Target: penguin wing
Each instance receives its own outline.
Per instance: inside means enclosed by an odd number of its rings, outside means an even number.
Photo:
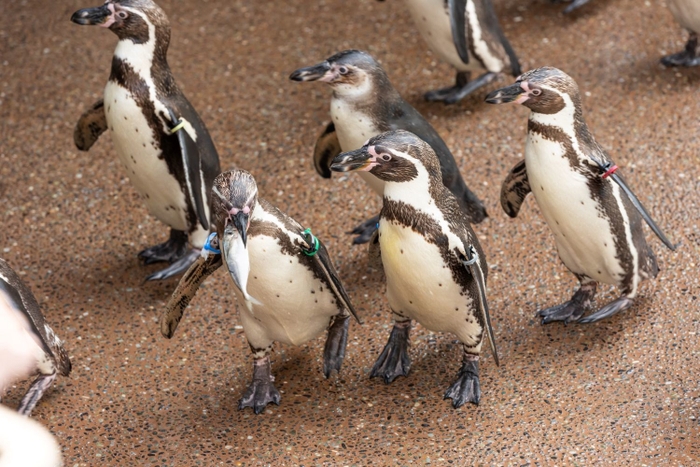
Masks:
[[[314,149],[313,159],[315,168],[318,174],[325,178],[331,178],[331,172],[330,167],[332,160],[342,152],[336,131],[334,123],[331,121],[324,130],[317,140]]]
[[[81,115],[74,130],[74,142],[77,148],[82,151],[88,151],[97,140],[102,133],[107,130],[108,126],[106,120],[104,109],[103,99],[100,99]]]
[[[369,246],[368,251],[368,263],[370,267],[377,269],[382,272],[384,272],[382,259],[381,258],[381,247],[379,241],[379,231],[377,228],[373,233],[368,243]]]
[[[177,327],[182,318],[185,310],[196,293],[203,281],[223,264],[222,258],[220,254],[210,254],[205,258],[200,256],[190,267],[180,280],[176,288],[167,304],[165,309],[161,316],[160,323],[161,334],[167,338],[172,338]]]
[[[448,0],[448,8],[453,42],[460,58],[465,64],[469,64],[468,38],[466,12],[467,0]]]
[[[358,323],[362,324],[361,320],[357,314],[335,270],[329,255],[325,247],[319,239],[319,248],[317,253],[311,257],[317,265],[325,277],[327,282],[330,286],[334,295],[340,304],[351,313]]]
[[[11,307],[23,315],[29,322],[33,334],[37,337],[44,352],[48,355],[57,356],[49,344],[50,340],[46,330],[47,326],[39,305],[35,297],[31,291],[15,272],[4,260],[0,259],[0,293],[6,300]]]
[[[525,160],[523,159],[513,167],[502,184],[500,199],[501,205],[506,214],[513,218],[516,217],[525,198],[531,191],[526,168]]]
[[[203,192],[207,189],[202,168],[202,160],[198,145],[183,126],[183,122],[187,122],[191,125],[197,122],[192,122],[183,116],[179,116],[172,107],[168,106],[169,117],[175,134],[177,136],[180,148],[187,189],[190,199],[198,217],[200,223],[205,229],[209,230],[209,222],[206,214],[205,205],[206,196]]]

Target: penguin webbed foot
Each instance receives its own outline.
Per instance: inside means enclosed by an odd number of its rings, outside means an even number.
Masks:
[[[188,270],[191,265],[195,262],[200,255],[200,251],[196,249],[192,249],[186,253],[166,268],[147,276],[146,281],[163,280],[178,275],[182,274]]]
[[[187,241],[188,243],[187,233],[171,229],[170,238],[165,242],[145,249],[138,253],[138,257],[143,259],[145,264],[147,265],[159,262],[168,262],[172,263],[183,257],[187,252],[188,248]]]
[[[603,306],[600,310],[584,318],[579,319],[577,323],[588,324],[593,323],[612,316],[631,307],[635,301],[625,296],[623,296]]]
[[[682,66],[687,67],[700,66],[700,56],[693,53],[690,53],[688,49],[681,52],[662,57],[661,62],[664,66],[669,67],[677,67]]]
[[[441,101],[447,105],[455,104],[476,90],[492,82],[498,77],[498,73],[488,72],[483,74],[474,80],[468,81],[461,79],[458,74],[457,82],[453,87],[440,89],[435,91],[428,92],[424,96],[427,101]]]
[[[238,405],[239,410],[249,407],[253,409],[255,414],[260,414],[270,402],[279,406],[281,397],[273,382],[274,378],[271,373],[271,366],[269,357],[267,356],[260,359],[256,359],[254,366],[253,380],[246,390]]]
[[[411,325],[410,320],[403,323],[396,323],[392,330],[388,341],[382,352],[375,363],[370,374],[370,379],[376,377],[381,377],[388,384],[399,376],[408,376],[410,370],[411,362],[408,354],[409,340],[409,336]]]
[[[452,399],[453,408],[457,409],[468,402],[478,405],[480,401],[481,393],[480,386],[478,362],[478,356],[466,356],[466,354],[461,368],[458,373],[457,380],[448,389],[444,395],[444,399]]]
[[[567,14],[580,7],[588,3],[591,0],[552,0],[552,3],[563,3],[561,2],[566,1],[570,2],[570,4],[564,9],[564,13]]]
[[[333,321],[328,330],[328,334],[324,349],[324,360],[323,371],[326,378],[329,378],[333,370],[339,373],[344,360],[350,319],[350,314],[343,316],[336,316]]]
[[[539,311],[538,314],[542,319],[542,325],[557,321],[562,321],[566,324],[578,321],[585,312],[586,309],[590,304],[595,294],[597,285],[595,282],[587,282],[578,289],[569,301]]]
[[[29,416],[45,392],[51,385],[57,376],[56,372],[46,375],[42,374],[38,376],[32,384],[27,392],[20,402],[17,412],[22,415]]]
[[[452,86],[438,89],[426,92],[424,95],[424,99],[429,102],[439,102],[443,101],[461,89],[461,87],[456,85]]]
[[[358,236],[353,239],[353,244],[363,244],[368,242],[372,237],[373,233],[377,230],[377,226],[379,219],[379,215],[377,215],[363,222],[354,228],[349,234],[356,235]]]

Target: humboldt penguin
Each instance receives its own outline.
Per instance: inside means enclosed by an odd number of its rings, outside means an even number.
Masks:
[[[370,243],[370,249],[378,249],[387,283],[387,298],[395,321],[387,344],[372,369],[369,377],[381,377],[388,384],[397,377],[408,375],[411,362],[407,351],[412,320],[433,331],[449,332],[457,336],[463,346],[463,362],[455,382],[443,396],[452,399],[452,406],[457,408],[468,402],[478,404],[480,399],[479,361],[483,339],[487,333],[497,365],[498,361],[486,297],[487,262],[479,242],[454,195],[441,183],[440,164],[431,146],[412,133],[405,131],[392,131],[375,136],[359,149],[341,154],[334,159],[331,169],[339,172],[366,171],[384,182],[383,206],[380,215],[378,232]],[[369,257],[378,256],[372,250]]]
[[[74,132],[74,141],[79,150],[87,151],[106,129],[110,129],[117,153],[134,187],[145,203],[150,213],[171,228],[169,240],[141,251],[138,256],[146,263],[169,262],[170,266],[149,276],[147,280],[161,280],[183,272],[196,260],[209,232],[209,194],[213,179],[220,171],[218,154],[204,123],[176,84],[166,59],[170,36],[170,24],[163,10],[151,0],[109,0],[100,7],[82,9],[72,14],[71,21],[81,25],[98,25],[108,28],[118,36],[119,40],[113,56],[110,76],[104,91],[104,96],[80,117]]]
[[[29,288],[23,282],[18,275],[4,260],[0,258],[0,313],[5,313],[4,320],[12,320],[20,323],[19,329],[30,337],[18,340],[31,349],[22,349],[35,355],[35,372],[38,376],[20,402],[18,409],[19,413],[29,416],[44,393],[52,384],[58,374],[68,376],[71,370],[71,362],[61,340],[46,322],[36,299]],[[0,388],[0,395],[4,388]]]
[[[660,62],[666,66],[685,66],[687,67],[700,65],[700,44],[698,40],[698,33],[700,33],[700,3],[696,0],[669,0],[668,6],[677,22],[683,27],[689,31],[689,38],[683,51],[663,57]]]
[[[408,8],[421,35],[433,52],[457,70],[455,85],[426,93],[424,97],[429,101],[441,101],[447,104],[455,104],[479,88],[492,82],[502,73],[509,73],[515,78],[521,73],[518,58],[502,31],[491,0],[406,0]],[[476,79],[470,80],[472,71],[481,73]]]
[[[642,280],[656,277],[659,269],[653,252],[646,242],[642,228],[642,218],[670,249],[674,247],[656,225],[622,178],[621,172],[607,153],[594,139],[584,120],[578,85],[570,76],[555,68],[543,67],[522,74],[514,84],[490,93],[485,101],[496,104],[514,101],[530,109],[524,159],[516,164],[502,184],[501,205],[510,218],[516,216],[527,194],[532,192],[548,225],[553,231],[558,252],[563,264],[579,279],[580,287],[570,301],[539,311],[543,323],[557,321],[591,323],[613,315],[632,306]],[[593,300],[598,282],[622,287],[623,295],[587,317],[582,317]]]
[[[250,406],[256,414],[262,412],[269,402],[279,405],[280,395],[272,381],[270,354],[274,341],[292,345],[300,345],[328,330],[328,335],[325,346],[323,372],[327,378],[333,370],[339,371],[344,360],[350,314],[357,317],[349,298],[334,268],[326,248],[311,232],[258,195],[256,183],[251,174],[240,169],[223,173],[216,178],[212,190],[212,205],[215,230],[205,248],[206,255],[201,256],[181,279],[161,318],[161,333],[168,338],[172,337],[185,309],[204,279],[224,263],[233,282],[235,294],[238,300],[241,323],[254,357],[253,379],[239,403],[239,410]]]
[[[440,166],[442,182],[450,190],[473,223],[478,223],[487,217],[486,209],[479,199],[465,184],[453,155],[439,135],[417,110],[404,100],[392,86],[385,71],[368,53],[356,50],[345,50],[316,65],[295,70],[289,77],[295,81],[320,81],[328,83],[333,91],[331,102],[331,121],[319,138],[314,149],[314,163],[317,171],[324,179],[332,176],[329,167],[332,160],[343,151],[350,151],[361,147],[371,137],[386,131],[402,129],[412,132],[429,144],[437,155]],[[352,234],[358,234],[353,243],[366,243],[376,229],[377,215],[353,229]],[[384,182],[370,174],[360,173],[362,177],[378,195],[383,195]]]

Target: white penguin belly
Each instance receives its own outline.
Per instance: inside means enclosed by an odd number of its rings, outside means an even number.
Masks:
[[[320,335],[327,329],[331,317],[338,314],[339,308],[331,291],[307,268],[296,257],[285,254],[276,238],[263,235],[248,238],[248,249],[251,268],[247,284],[248,294],[259,301],[261,305],[252,304],[252,312],[244,305],[239,307],[246,336],[252,345],[257,348],[264,348],[274,341],[294,345],[300,345]],[[242,295],[236,287],[236,293],[240,304],[244,303]]]
[[[370,116],[352,109],[354,107],[341,99],[333,98],[331,102],[331,116],[335,125],[336,131],[341,148],[345,152],[361,148],[368,139],[380,133],[380,130],[375,127]],[[358,172],[361,178],[370,185],[371,189],[381,196],[384,192],[384,182],[368,172]]]
[[[697,0],[670,0],[668,4],[670,10],[679,24],[683,27],[693,32],[700,33],[700,2]]]
[[[454,280],[450,269],[444,262],[437,246],[427,242],[423,236],[406,227],[381,219],[379,231],[381,235],[380,239],[381,257],[387,281],[387,297],[392,310],[416,320],[425,327],[433,331],[450,332],[454,334],[464,343],[475,345],[474,337],[479,335],[482,329],[474,317],[474,304],[472,300]]]
[[[483,69],[478,61],[470,58],[469,63],[465,64],[460,57],[455,47],[451,29],[450,18],[444,0],[406,0],[413,19],[421,35],[432,51],[459,71],[474,71]]]
[[[573,171],[565,155],[565,149],[561,144],[544,138],[538,134],[528,133],[525,155],[528,178],[532,192],[548,225],[552,229],[560,258],[572,272],[586,275],[596,281],[616,285],[620,284],[625,272],[616,256],[615,237],[608,219],[603,217],[597,202],[593,200],[585,177],[581,174]]]
[[[110,81],[105,88],[104,99],[106,119],[112,135],[118,157],[124,166],[130,181],[145,203],[150,213],[162,222],[177,230],[188,231],[186,198],[178,182],[169,171],[166,162],[160,158],[162,151],[154,146],[155,143],[151,129],[141,109],[134,100],[128,90]]]

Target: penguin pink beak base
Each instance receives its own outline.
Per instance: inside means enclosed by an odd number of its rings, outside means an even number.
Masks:
[[[98,7],[80,9],[71,16],[71,21],[80,25],[97,25],[108,28],[114,23],[114,16],[115,10],[113,4],[109,3]]]

